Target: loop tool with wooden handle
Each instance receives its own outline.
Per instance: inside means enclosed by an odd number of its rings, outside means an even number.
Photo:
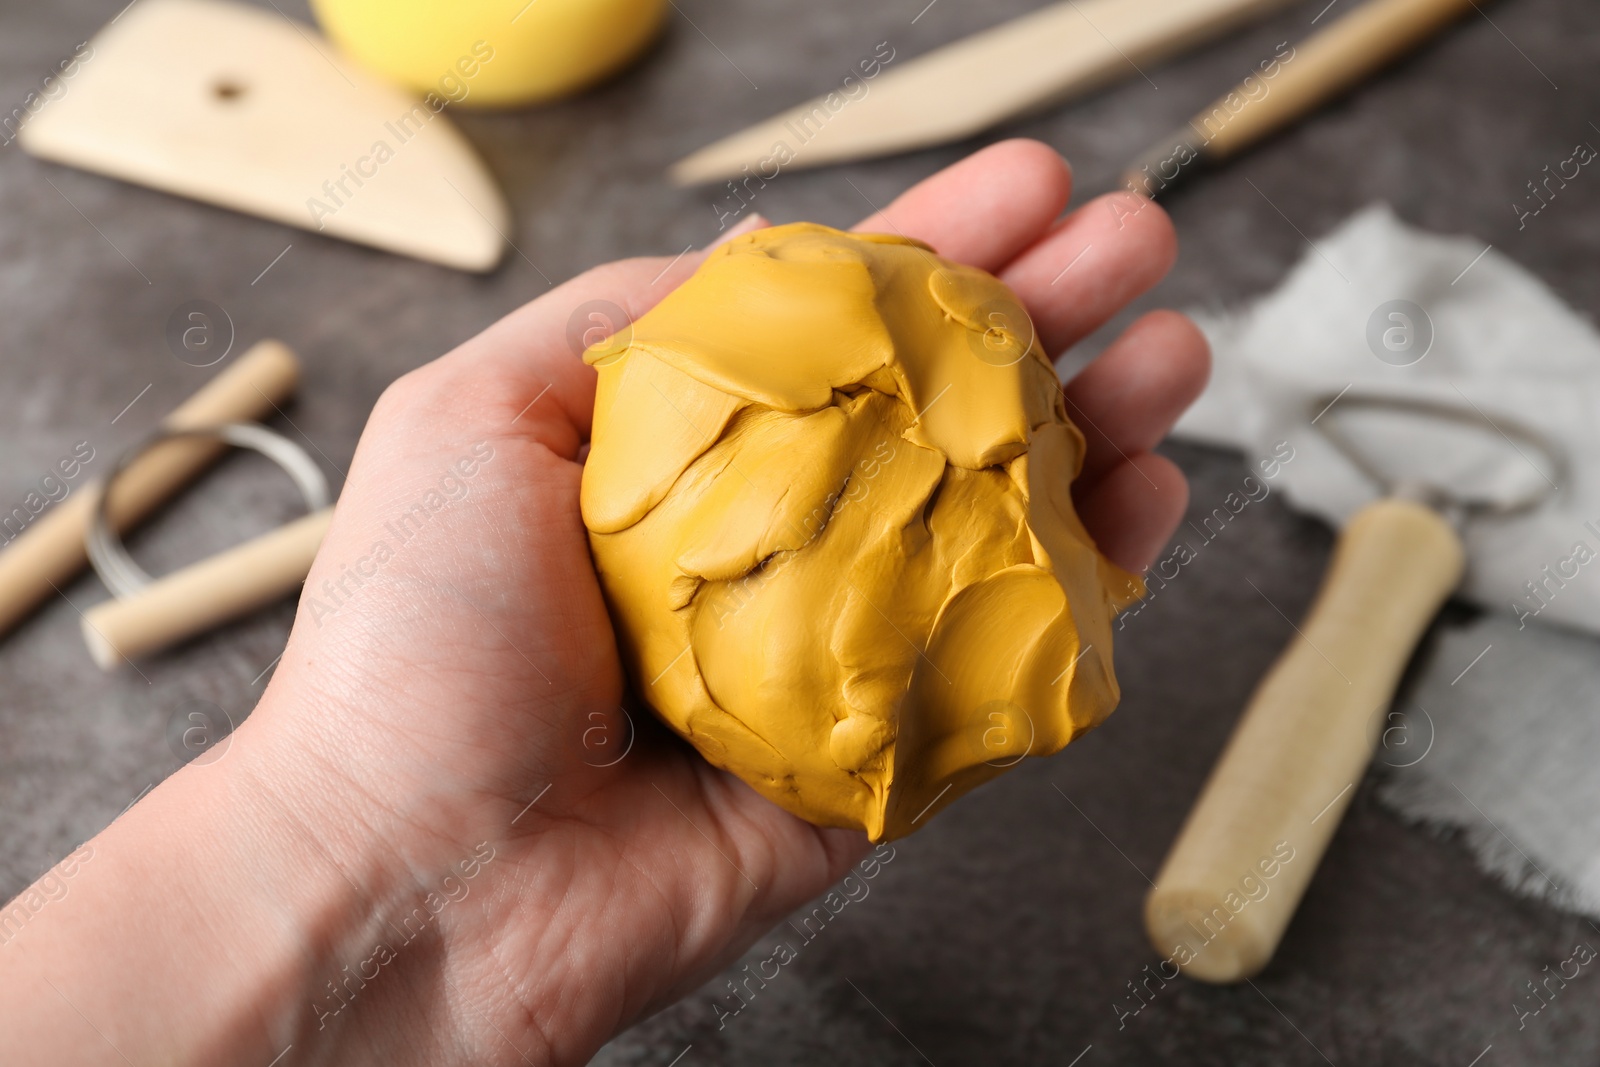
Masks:
[[[1535,430],[1433,401],[1377,396],[1319,397],[1324,435],[1356,468],[1386,490],[1386,495],[1356,512],[1340,535],[1313,607],[1292,642],[1260,684],[1174,844],[1146,901],[1145,922],[1152,944],[1194,979],[1232,983],[1252,976],[1270,960],[1372,756],[1382,719],[1413,649],[1463,575],[1465,556],[1459,528],[1475,517],[1505,516],[1534,507],[1553,494],[1565,467],[1560,451]],[[1452,433],[1489,431],[1515,450],[1508,463],[1524,462],[1541,481],[1512,490],[1503,476],[1472,492],[1413,475],[1396,479],[1339,423],[1358,414],[1425,419]],[[1528,451],[1545,456],[1548,470],[1533,463]]]
[[[257,424],[229,423],[224,425],[159,431],[143,444],[127,452],[102,488],[85,538],[90,563],[116,598],[91,608],[82,617],[81,630],[94,661],[103,669],[109,669],[171,645],[276,600],[303,582],[332,516],[329,489],[321,469],[298,444]],[[305,517],[154,581],[128,555],[113,527],[108,505],[122,475],[153,451],[174,440],[189,441],[216,440],[262,453],[285,469],[300,488],[310,513]]]
[[[73,579],[87,565],[85,538],[99,495],[86,490],[70,496],[38,518],[0,554],[0,636]],[[264,340],[251,347],[160,422],[163,429],[173,431],[267,417],[294,392],[299,376],[299,361],[288,347],[275,340]],[[106,508],[113,527],[124,532],[139,523],[206,469],[223,453],[225,445],[212,439],[175,439],[147,452],[118,477],[115,491],[107,495]]]

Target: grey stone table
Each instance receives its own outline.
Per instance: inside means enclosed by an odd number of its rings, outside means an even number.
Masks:
[[[1362,787],[1274,963],[1251,985],[1220,989],[1177,980],[1155,991],[1135,1016],[1128,986],[1157,960],[1140,933],[1140,898],[1253,685],[1290,633],[1248,578],[1291,615],[1307,607],[1332,535],[1271,500],[1230,526],[1129,628],[1117,651],[1126,699],[1107,725],[1057,758],[1031,763],[972,796],[905,843],[869,887],[741,1012],[720,1027],[710,1002],[720,982],[616,1039],[599,1060],[612,1064],[728,1063],[951,1064],[1570,1064],[1600,1057],[1600,982],[1578,981],[1520,1033],[1511,1004],[1524,983],[1594,932],[1579,919],[1511,896],[1481,876],[1460,844],[1398,822]],[[680,154],[833,85],[881,40],[905,58],[1032,6],[1026,1],[679,0],[663,40],[633,71],[577,101],[520,114],[456,116],[513,201],[518,249],[494,276],[468,277],[28,159],[14,146],[0,148],[0,503],[7,508],[79,440],[92,443],[97,470],[206,376],[169,355],[161,328],[179,302],[204,297],[227,308],[242,340],[278,335],[304,355],[307,379],[284,429],[311,442],[333,476],[348,463],[368,409],[384,385],[576,271],[623,254],[672,254],[716,235],[715,193],[669,189],[661,169]],[[1575,141],[1600,139],[1600,7],[1554,0],[1505,0],[1484,10],[1350,98],[1171,200],[1184,250],[1172,277],[1140,305],[1230,304],[1271,286],[1317,235],[1372,199],[1389,199],[1405,219],[1444,232],[1472,232],[1526,264],[1575,307],[1594,308],[1600,295],[1600,178],[1585,172],[1522,231],[1510,206],[1545,165],[1567,158]],[[166,739],[170,720],[202,701],[245,715],[283,641],[292,610],[285,604],[127,672],[102,675],[88,664],[75,611],[105,596],[95,579],[83,578],[0,645],[0,898],[9,897],[179,764]],[[1108,188],[1120,163],[1245,73],[1281,41],[1301,39],[1328,0],[1313,0],[1220,44],[994,134],[1038,136],[1073,158],[1082,191]],[[285,520],[294,504],[275,469],[237,456],[133,542],[148,567],[169,567]],[[774,219],[848,223],[978,142],[863,165],[785,174],[760,191],[756,207]],[[0,3],[0,111],[9,112],[56,61],[113,15],[124,0]],[[1234,455],[1173,446],[1194,484],[1194,511],[1209,512],[1246,472]]]

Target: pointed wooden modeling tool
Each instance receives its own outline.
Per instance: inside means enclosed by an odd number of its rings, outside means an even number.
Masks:
[[[912,60],[884,66],[874,79],[860,79],[691,154],[668,170],[671,179],[682,186],[739,176],[746,167],[791,169],[884,155],[951,142],[976,134],[1017,115],[1079,95],[1121,79],[1144,75],[1142,68],[1206,42],[1235,27],[1287,5],[1288,0],[1066,0]]]
[[[1146,150],[1126,168],[1121,184],[1155,199],[1197,171],[1228,160],[1324,104],[1423,43],[1477,5],[1475,0],[1369,0],[1296,47],[1286,60],[1262,63],[1262,75],[1253,75],[1191,119],[1187,125]]]
[[[436,95],[426,103],[384,84],[344,60],[311,28],[274,12],[220,0],[136,0],[89,42],[59,97],[45,103],[21,130],[19,140],[34,155],[368,245],[470,271],[492,270],[501,257],[511,223],[506,202],[471,146],[433,105],[444,106]]]

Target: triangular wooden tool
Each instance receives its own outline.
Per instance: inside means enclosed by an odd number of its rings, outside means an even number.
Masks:
[[[682,185],[753,175],[769,181],[777,172],[912,150],[973,136],[1011,118],[1144,72],[1141,68],[1182,52],[1288,4],[1282,0],[1064,0],[913,59],[890,65],[895,53],[887,40],[833,91],[701,149],[670,167],[669,178]]]
[[[501,258],[511,220],[503,197],[469,143],[434,106],[444,106],[437,95],[422,103],[347,64],[313,29],[275,13],[219,0],[137,0],[97,35],[64,94],[41,109],[19,133],[23,146],[35,155],[388,250],[476,272],[492,269]]]

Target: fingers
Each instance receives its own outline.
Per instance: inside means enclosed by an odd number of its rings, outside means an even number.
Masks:
[[[1142,453],[1118,464],[1095,483],[1075,485],[1074,499],[1083,522],[1099,548],[1111,561],[1128,570],[1139,573],[1150,566],[1182,520],[1188,501],[1188,486],[1182,472],[1170,460],[1156,454]]]
[[[860,231],[889,233],[915,238],[932,246],[940,255],[994,272],[1032,245],[1066,206],[1071,190],[1071,171],[1066,161],[1050,147],[1036,141],[1016,139],[992,145],[922,181],[853,229]]]
[[[1152,450],[1203,389],[1210,372],[1210,352],[1205,337],[1189,318],[1177,312],[1162,310],[1143,315],[1065,387],[1068,414],[1084,434],[1088,446],[1079,482],[1090,485],[1131,456]]]
[[[1106,321],[1127,302],[1156,284],[1176,259],[1176,238],[1165,212],[1148,199],[1129,193],[1113,193],[1096,199],[1056,223],[1071,194],[1071,169],[1056,151],[1038,142],[1018,139],[995,144],[931,176],[858,225],[857,230],[895,233],[925,241],[943,256],[998,273],[1024,300],[1047,351],[1055,355]]]
[[[1054,357],[1108,320],[1128,302],[1153,287],[1170,268],[1176,257],[1176,237],[1169,218],[1157,204],[1135,194],[1120,192],[1098,197],[1074,211],[1001,270],[1000,277],[1017,293],[1028,310],[1045,351]]]
[[[1100,197],[1052,225],[1070,195],[1070,170],[1054,151],[1035,142],[1013,141],[995,145],[925,180],[856,229],[896,233],[926,241],[942,255],[998,273],[1025,302],[1045,350],[1055,355],[1091,332],[1163,277],[1176,257],[1176,237],[1165,213],[1145,198],[1123,193]],[[1188,493],[1182,473],[1166,459],[1149,453],[1204,385],[1209,371],[1209,351],[1199,331],[1181,314],[1160,311],[1140,319],[1067,389],[1068,411],[1086,435],[1085,471],[1074,489],[1084,521],[1110,559],[1132,570],[1143,570],[1165,544],[1183,515]]]

